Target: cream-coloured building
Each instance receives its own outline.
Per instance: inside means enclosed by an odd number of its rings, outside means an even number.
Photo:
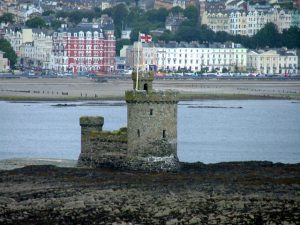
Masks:
[[[28,42],[32,42],[33,40],[33,36],[32,29],[24,29],[20,30],[16,29],[17,30],[11,29],[7,29],[5,32],[4,38],[9,41],[12,47],[18,56],[20,56],[20,48],[22,44]]]
[[[241,35],[247,35],[247,16],[246,12],[240,11],[231,11],[229,15],[229,25],[230,23],[229,29],[229,33],[233,34],[234,35],[240,34]]]
[[[202,24],[204,24],[211,28],[214,32],[220,31],[224,31],[230,33],[234,35],[244,35],[253,36],[268,23],[270,22],[274,23],[277,27],[279,32],[283,32],[284,29],[288,29],[292,26],[296,26],[300,27],[300,17],[298,11],[289,10],[285,10],[273,8],[260,10],[254,8],[250,8],[247,12],[242,10],[237,10],[213,12],[204,11],[202,18]]]
[[[273,9],[269,11],[269,12],[266,16],[266,21],[274,23],[277,27],[279,32],[281,32],[285,29],[289,29],[292,25],[296,25],[294,24],[292,24],[292,18],[294,13],[292,11],[280,10]],[[299,21],[298,24],[299,26]]]
[[[275,49],[261,50],[255,51],[250,49],[247,54],[247,69],[251,72],[262,74],[283,74],[281,75],[290,74],[294,74],[298,73],[299,69],[299,65],[298,56],[296,50],[288,50],[283,48],[281,49]]]
[[[151,67],[155,67],[159,70],[171,71],[186,70],[194,72],[204,70],[208,72],[213,71],[221,72],[225,69],[231,71],[246,71],[247,61],[247,49],[238,44],[231,43],[226,45],[215,43],[208,46],[202,45],[196,42],[187,43],[183,42],[179,43],[173,42],[167,44],[163,43],[139,43],[139,50],[137,41],[134,45],[127,49],[127,65],[132,68],[136,67],[138,60],[138,54],[140,67],[146,70],[150,69]]]
[[[206,24],[207,25],[215,32],[220,31],[229,32],[229,15],[226,13],[216,12],[210,13],[206,11],[204,11],[202,18],[202,24]]]
[[[42,68],[49,69],[50,67],[52,51],[52,36],[38,29],[23,29],[20,31],[14,31],[10,29],[6,31],[4,37],[11,43],[12,47],[15,51],[19,58],[21,63],[26,62],[30,62],[32,65],[41,67]]]
[[[10,69],[9,64],[9,62],[7,58],[4,58],[4,52],[0,51],[0,72],[6,72]]]

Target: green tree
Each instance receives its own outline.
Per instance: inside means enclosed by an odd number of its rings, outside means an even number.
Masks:
[[[147,17],[147,20],[153,23],[164,23],[169,13],[167,9],[163,8],[159,8],[161,9],[154,9],[146,12],[145,16]]]
[[[54,14],[56,13],[52,10],[47,10],[43,12],[42,15],[43,16],[55,15]]]
[[[228,33],[223,31],[219,31],[215,33],[214,38],[215,36],[214,41],[223,43],[231,40],[232,38],[232,36]]]
[[[185,42],[197,41],[199,38],[199,29],[196,28],[191,26],[180,26],[178,30],[175,34],[175,40],[178,41],[187,41]]]
[[[34,18],[27,20],[25,24],[26,24],[27,27],[32,28],[40,28],[47,27],[47,26],[44,20],[40,17],[34,17]]]
[[[3,51],[4,53],[4,58],[8,58],[8,59],[10,62],[10,66],[11,68],[15,68],[15,65],[17,61],[17,56],[15,52],[9,42],[5,39],[1,38],[0,41],[0,51]]]
[[[166,30],[162,35],[158,37],[159,40],[167,42],[174,40],[174,35],[170,32],[172,31]]]
[[[51,22],[51,27],[55,30],[56,30],[61,27],[62,22],[58,20],[55,20]]]
[[[254,45],[259,48],[268,46],[271,47],[276,47],[281,45],[281,40],[280,35],[275,24],[271,23],[267,23],[262,29],[258,31],[256,35],[253,36]]]
[[[116,45],[116,53],[118,57],[120,55],[120,51],[123,47],[125,45],[130,45],[132,44],[130,40],[117,40]]]
[[[77,24],[81,22],[83,17],[84,17],[82,12],[78,10],[74,11],[73,11],[69,13],[68,17],[70,21],[71,22],[75,24]]]
[[[58,11],[55,15],[56,18],[65,18],[69,17],[69,13],[65,11]]]
[[[188,6],[184,11],[184,16],[188,18],[193,24],[194,25],[198,24],[199,14],[198,9],[194,6]]]
[[[284,30],[282,34],[282,45],[288,48],[300,48],[300,28],[293,26],[295,27],[291,27],[287,30]]]
[[[177,6],[172,8],[168,11],[174,14],[183,13],[183,11],[184,11],[181,7]]]
[[[11,13],[4,13],[0,18],[0,24],[1,22],[10,23],[14,23],[15,19],[15,16]]]
[[[114,24],[117,26],[119,26],[126,25],[121,23],[126,22],[129,12],[126,5],[122,4],[118,4],[117,6],[113,8],[112,15],[113,21],[114,19]]]
[[[198,41],[201,42],[214,42],[215,40],[215,32],[212,31],[209,27],[205,25],[201,25],[199,29],[199,36]]]

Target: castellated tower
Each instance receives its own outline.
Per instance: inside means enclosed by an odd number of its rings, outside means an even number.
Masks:
[[[137,74],[133,72],[133,90],[126,91],[125,97],[127,104],[127,118],[128,156],[134,158],[138,165],[142,165],[146,169],[158,168],[162,170],[174,170],[178,169],[177,147],[177,105],[178,99],[177,94],[178,93],[170,90],[166,91],[156,91],[152,89],[152,84],[154,76],[153,72],[142,72],[137,79]]]
[[[92,117],[86,116],[80,118],[81,131],[81,151],[78,162],[80,166],[95,167],[111,167],[134,170],[155,171],[175,171],[179,169],[179,163],[177,155],[177,92],[171,91],[156,91],[152,89],[153,76],[153,72],[141,72],[138,78],[136,73],[132,74],[133,81],[133,90],[126,91],[125,96],[127,104],[127,128],[121,128],[115,131],[103,131],[104,117]]]

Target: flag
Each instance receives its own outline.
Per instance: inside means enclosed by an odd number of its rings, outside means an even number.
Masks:
[[[148,43],[146,42],[151,42],[152,40],[152,36],[150,35],[140,33],[140,38],[141,42]]]

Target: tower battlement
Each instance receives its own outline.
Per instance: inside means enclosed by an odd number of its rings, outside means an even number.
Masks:
[[[127,103],[138,103],[136,102],[143,103],[151,102],[162,103],[177,103],[178,101],[178,92],[170,90],[162,91],[153,91],[153,90],[149,92],[142,90],[129,90],[125,92],[125,99]]]

